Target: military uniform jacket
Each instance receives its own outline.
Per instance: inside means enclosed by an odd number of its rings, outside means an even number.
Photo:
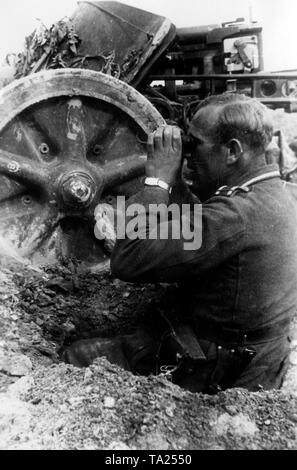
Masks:
[[[226,188],[218,192],[202,204],[202,245],[198,250],[184,250],[184,239],[153,240],[148,238],[131,240],[128,235],[125,239],[117,241],[112,257],[111,263],[113,275],[129,282],[179,282],[184,303],[183,317],[218,323],[229,327],[247,330],[265,327],[287,318],[295,313],[297,302],[297,204],[280,177],[273,176],[278,169],[278,165],[266,165],[246,177],[248,179],[271,173],[272,177],[249,186],[249,190],[233,190],[227,194]],[[147,212],[151,203],[170,203],[168,192],[158,188],[146,187],[132,198],[128,202],[143,204]],[[147,218],[143,217],[139,231],[147,232]]]

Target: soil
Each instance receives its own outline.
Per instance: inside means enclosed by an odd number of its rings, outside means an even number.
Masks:
[[[0,391],[0,449],[88,449],[129,450],[258,449],[297,449],[297,333],[293,342],[292,365],[282,390],[252,393],[239,389],[228,390],[215,396],[189,393],[174,385],[165,376],[147,377],[136,376],[111,364],[104,358],[98,359],[88,368],[79,369],[61,362],[60,357],[63,347],[78,338],[99,335],[109,336],[121,331],[131,331],[140,318],[150,313],[151,308],[161,305],[172,289],[165,285],[136,286],[112,279],[108,273],[97,275],[77,272],[71,267],[62,266],[39,272],[17,263],[8,266],[7,262],[0,272],[1,296]]]
[[[83,272],[75,262],[46,269],[40,269],[2,255],[0,263],[0,449],[87,449],[132,450],[257,449],[297,449],[297,327],[294,327],[290,368],[281,390],[251,392],[241,389],[231,389],[214,396],[190,393],[172,384],[165,376],[151,377],[136,376],[109,363],[105,358],[97,359],[90,367],[79,369],[61,362],[61,354],[64,348],[77,339],[95,336],[111,336],[120,332],[130,332],[141,319],[151,314],[152,309],[164,307],[175,288],[163,284],[143,286],[129,284],[113,279],[107,271],[99,274]],[[297,121],[295,116],[293,129],[297,128]]]

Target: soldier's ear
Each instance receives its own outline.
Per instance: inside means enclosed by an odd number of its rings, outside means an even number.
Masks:
[[[229,165],[236,163],[243,154],[243,149],[241,143],[238,139],[231,139],[226,145],[227,149],[228,149],[226,161],[226,164]]]

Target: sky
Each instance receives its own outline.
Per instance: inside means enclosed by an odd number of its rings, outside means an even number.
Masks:
[[[194,26],[226,22],[241,17],[249,18],[250,7],[252,7],[253,19],[258,21],[263,25],[264,45],[264,63],[266,71],[297,69],[297,0],[125,0],[124,3],[156,13],[169,18],[177,27],[184,26]],[[74,12],[77,4],[77,0],[0,0],[0,64],[7,53],[16,52],[22,49],[25,36],[33,31],[37,23],[36,19],[40,18],[48,27],[54,22]]]

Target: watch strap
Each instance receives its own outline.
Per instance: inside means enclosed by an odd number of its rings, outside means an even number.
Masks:
[[[145,185],[150,186],[159,187],[169,192],[169,195],[172,191],[172,189],[169,184],[158,178],[154,177],[146,177],[144,183]]]

